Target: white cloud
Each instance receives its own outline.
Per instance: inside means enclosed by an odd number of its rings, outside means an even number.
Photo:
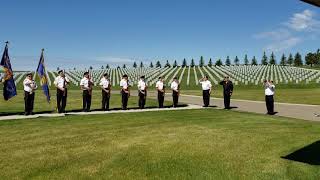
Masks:
[[[299,13],[295,13],[290,19],[288,22],[284,23],[286,25],[291,29],[297,31],[318,31],[320,27],[320,25],[319,21],[315,19],[316,13],[310,10],[304,10],[303,12]]]
[[[253,37],[257,39],[266,39],[279,40],[290,37],[291,35],[291,33],[286,29],[279,29],[277,30],[264,32],[257,34],[256,33]]]
[[[289,49],[293,47],[302,41],[300,38],[296,37],[291,37],[287,39],[285,39],[281,41],[274,42],[268,45],[263,49],[267,51],[277,52],[281,52],[285,50]]]

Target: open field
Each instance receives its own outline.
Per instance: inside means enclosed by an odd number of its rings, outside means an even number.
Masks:
[[[24,106],[23,91],[19,90],[17,96],[13,98],[6,102],[0,97],[0,115],[7,114],[21,113],[24,112]],[[55,111],[56,107],[56,91],[54,90],[51,91],[51,104],[47,103],[46,98],[43,94],[42,90],[40,88],[36,93],[35,101],[34,106],[34,112],[48,112]],[[68,97],[67,102],[66,111],[80,111],[82,108],[82,91],[78,90],[68,90]],[[111,95],[110,102],[110,109],[121,108],[121,98],[119,90],[114,90]],[[101,90],[95,90],[93,92],[91,108],[92,110],[97,109],[101,109]],[[128,103],[128,108],[134,108],[138,107],[138,96],[130,96]],[[158,105],[157,100],[151,99],[147,99],[146,103],[146,107],[157,107]],[[166,107],[173,104],[170,102],[165,102]],[[2,90],[0,92],[2,95]]]
[[[246,113],[228,112],[224,110],[205,109],[200,110],[152,112],[124,114],[117,114],[86,116],[69,116],[62,118],[51,118],[47,119],[4,121],[0,122],[0,176],[4,179],[96,179],[102,178],[113,179],[250,179],[320,179],[320,161],[318,157],[320,131],[320,123]],[[307,164],[282,158],[306,146],[310,147],[303,157],[293,154],[289,158],[310,163]],[[314,143],[318,146],[307,146]]]

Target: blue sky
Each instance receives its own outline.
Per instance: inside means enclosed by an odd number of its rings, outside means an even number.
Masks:
[[[207,60],[212,57],[214,61],[220,58],[224,61],[228,54],[233,60],[236,55],[242,60],[245,53],[251,58],[255,56],[260,60],[263,51],[274,51],[279,59],[282,53],[297,52],[305,53],[320,48],[320,9],[296,0],[245,0],[241,1],[203,0],[192,1],[178,0],[109,0],[94,0],[90,1],[62,0],[48,1],[33,0],[25,1],[12,0],[1,2],[1,19],[0,42],[10,41],[10,52],[13,68],[17,70],[27,69],[31,70],[35,69],[39,59],[41,48],[46,48],[45,57],[47,66],[52,70],[59,66],[66,69],[75,67],[79,69],[92,65],[97,68],[107,64],[132,64],[134,60],[147,62],[159,60],[163,62],[167,60],[181,62],[183,58],[198,60],[201,55]],[[4,48],[4,42],[0,47]]]

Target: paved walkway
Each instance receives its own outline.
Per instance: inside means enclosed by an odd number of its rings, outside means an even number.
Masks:
[[[320,121],[320,117],[316,117],[314,113],[319,113],[320,115],[320,106],[318,105],[291,104],[287,103],[275,103],[275,111],[279,113],[275,114],[278,116],[288,117],[307,120],[316,121]],[[261,101],[239,100],[231,99],[231,107],[236,107],[232,109],[238,111],[239,111],[259,113],[262,114],[266,114],[266,107],[265,102]],[[202,105],[202,97],[200,96],[186,95],[181,95],[179,98],[179,102],[198,105]],[[217,106],[217,108],[224,108],[223,99],[219,98],[211,98],[210,104],[213,106]],[[165,99],[169,101],[173,100],[172,99],[171,94],[167,94]]]

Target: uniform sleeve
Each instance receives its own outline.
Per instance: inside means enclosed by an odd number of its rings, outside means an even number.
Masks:
[[[175,88],[174,87],[174,84],[172,82],[171,84],[171,89]]]
[[[120,87],[123,87],[123,81],[121,79],[120,83]]]
[[[65,77],[65,81],[69,83],[70,81],[68,77],[66,75]]]
[[[230,81],[231,82],[230,87],[230,91],[233,92],[233,83]]]
[[[53,84],[57,86],[58,82],[58,77],[56,77]]]
[[[209,82],[209,86],[211,89],[212,85],[211,82]]]
[[[223,85],[224,81],[222,81],[218,84]]]
[[[159,83],[157,81],[156,86],[157,89],[159,87]]]
[[[80,86],[84,86],[84,81],[83,78],[80,82]]]

